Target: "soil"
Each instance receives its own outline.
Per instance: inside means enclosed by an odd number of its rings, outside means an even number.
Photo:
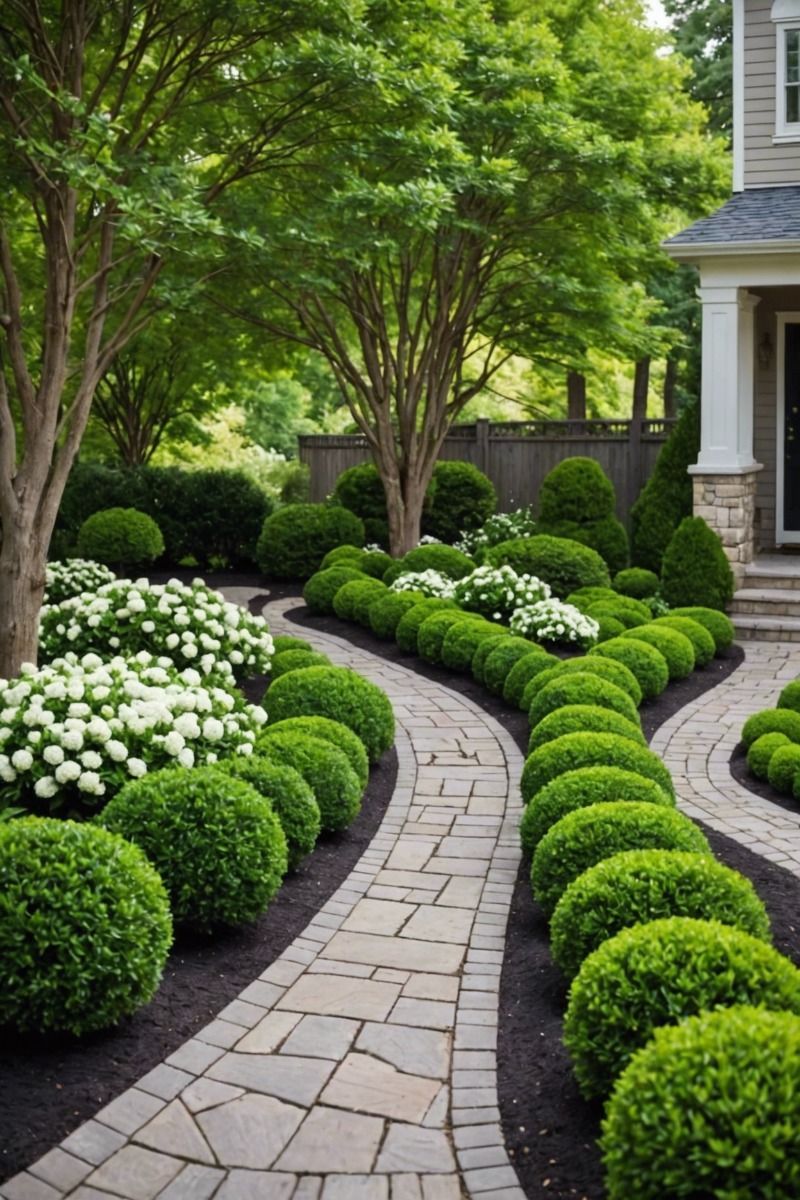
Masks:
[[[761,798],[766,799],[784,808],[793,814],[800,815],[800,800],[790,795],[780,792],[771,785],[768,780],[762,780],[755,777],[751,772],[747,764],[747,750],[741,741],[733,750],[729,763],[730,774],[740,785]]]

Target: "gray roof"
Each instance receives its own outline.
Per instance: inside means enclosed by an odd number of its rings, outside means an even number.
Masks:
[[[789,240],[800,240],[800,186],[779,186],[747,190],[734,194],[724,206],[709,216],[699,220],[664,243],[666,248],[683,246]]]

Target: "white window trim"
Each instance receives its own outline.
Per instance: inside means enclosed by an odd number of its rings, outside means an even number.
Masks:
[[[774,144],[800,143],[800,121],[788,123],[786,119],[786,51],[785,44],[786,36],[789,31],[800,30],[800,0],[774,0],[771,12],[771,18],[775,26],[776,38],[776,116],[775,133],[772,139]]]

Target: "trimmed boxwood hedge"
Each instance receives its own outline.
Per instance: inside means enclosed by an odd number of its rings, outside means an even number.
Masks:
[[[780,694],[777,704],[777,708],[787,708],[800,713],[800,678],[785,685]]]
[[[419,602],[410,608],[403,614],[396,627],[395,637],[398,647],[404,652],[414,654],[418,653],[418,635],[422,624],[432,613],[448,610],[454,610],[456,605],[451,601],[431,597]]]
[[[364,624],[368,618],[369,605],[376,599],[386,594],[386,586],[380,580],[364,577],[343,583],[333,596],[333,609],[336,616],[343,620],[354,621]],[[359,621],[359,613],[363,619]]]
[[[436,463],[422,516],[422,532],[434,536],[445,542],[454,542],[466,531],[477,529],[496,512],[497,496],[491,480],[473,464],[457,460],[443,460]]]
[[[338,590],[347,582],[366,579],[365,575],[357,568],[348,564],[354,559],[316,572],[306,583],[303,589],[303,598],[310,612],[319,615],[331,614],[334,610],[333,601]]]
[[[715,657],[716,649],[714,639],[708,630],[699,622],[687,617],[681,617],[670,614],[655,619],[651,622],[652,626],[673,629],[687,637],[692,644],[695,655],[695,665],[700,668],[706,665]]]
[[[641,747],[627,739],[612,734],[592,733],[566,735],[539,748],[527,757],[521,779],[522,798],[526,803],[551,780],[564,773],[584,767],[614,765],[652,779],[670,795],[675,796],[671,775],[659,757],[647,747]]]
[[[674,607],[668,615],[673,616],[689,617],[705,627],[714,638],[717,656],[725,650],[733,643],[735,631],[732,621],[722,612],[702,606]]]
[[[287,635],[273,635],[273,647],[275,656],[289,650],[300,650],[313,651],[313,646],[307,640]]]
[[[611,575],[623,569],[630,562],[629,542],[626,528],[613,514],[600,519],[591,521],[560,520],[551,522],[539,521],[538,526],[542,533],[572,540],[594,550],[605,562]]]
[[[378,686],[351,670],[341,667],[314,667],[292,672],[273,683],[269,693],[269,722],[273,725],[287,717],[311,715],[325,716],[342,723],[358,735],[366,749],[371,763],[375,762],[393,744],[395,731],[394,713],[387,696]]]
[[[685,1019],[678,1025],[654,1029],[652,1038],[634,1057],[618,1081],[606,1109],[602,1141],[608,1200],[663,1200],[668,1196],[713,1196],[725,1200],[781,1200],[800,1195],[800,1149],[798,1145],[797,1097],[800,1093],[800,1019],[792,1013],[736,1005]]]
[[[269,727],[260,733],[255,746],[256,754],[269,760],[292,768],[300,774],[311,789],[320,810],[321,829],[326,832],[335,832],[345,829],[356,817],[361,807],[362,791],[359,779],[344,752],[327,741],[301,731],[270,731]]]
[[[529,722],[533,728],[548,714],[566,705],[589,704],[612,709],[626,718],[637,727],[641,724],[638,709],[629,695],[615,684],[590,672],[574,671],[561,674],[538,690],[529,710]]]
[[[661,651],[647,641],[636,639],[632,632],[610,640],[594,647],[588,653],[588,657],[598,657],[615,661],[625,666],[635,677],[640,687],[644,699],[653,699],[664,691],[669,681],[669,668],[665,657]]]
[[[570,520],[578,522],[594,521],[614,514],[616,500],[614,486],[596,460],[586,456],[571,456],[563,460],[550,470],[542,482],[539,494],[539,520],[546,521]]]
[[[620,571],[614,576],[612,583],[613,589],[623,595],[641,600],[653,596],[658,592],[660,584],[659,576],[655,572],[639,567],[631,567]]]
[[[615,710],[591,703],[574,703],[559,707],[549,713],[539,721],[531,732],[526,752],[531,753],[540,746],[559,737],[576,732],[601,732],[614,733],[627,738],[641,745],[646,745],[646,741],[639,725]]]
[[[459,579],[471,573],[475,568],[475,562],[460,551],[451,546],[435,544],[426,544],[412,549],[389,567],[382,576],[383,582],[389,585],[402,575],[434,570],[454,580]]]
[[[273,682],[288,672],[312,666],[329,665],[330,661],[326,655],[312,650],[294,649],[296,650],[287,650],[275,655],[271,661],[270,666],[271,678]]]
[[[710,854],[708,843],[700,829],[688,818],[674,808],[648,802],[599,802],[570,812],[549,829],[536,848],[531,866],[531,881],[535,898],[549,917],[557,903],[571,882],[596,863],[622,851],[634,849],[666,849]]]
[[[221,760],[216,766],[249,784],[263,797],[268,800],[280,822],[286,839],[289,869],[294,869],[313,850],[320,832],[321,824],[320,810],[312,790],[297,770],[256,754],[251,756],[234,755]]]
[[[751,745],[747,754],[747,765],[751,772],[759,779],[766,779],[771,758],[775,752],[780,746],[793,744],[785,734],[776,731],[761,735]]]
[[[285,506],[266,518],[256,548],[256,560],[264,575],[276,579],[300,580],[307,579],[317,571],[328,551],[344,543],[362,546],[364,541],[364,526],[360,519],[346,508],[321,504],[295,504]]]
[[[620,598],[619,594],[608,584],[603,585],[590,585],[577,588],[566,597],[567,602],[584,611],[590,605],[605,602],[616,603]]]
[[[638,1048],[646,1044],[656,1027],[677,1022],[705,1010],[747,1003],[800,1014],[800,971],[784,956],[760,939],[715,921],[674,916],[627,928],[603,943],[584,962],[571,987],[563,1034],[580,1090],[586,1098],[606,1096]]]
[[[341,721],[318,715],[300,715],[283,719],[261,731],[262,736],[268,736],[276,732],[302,732],[318,738],[336,747],[344,753],[357,776],[362,790],[366,787],[369,775],[369,761],[365,746],[360,737]]]
[[[613,621],[621,625],[623,630],[634,628],[650,622],[651,618],[650,612],[645,619],[612,601],[601,601],[589,605],[583,611],[595,621]]]
[[[499,646],[513,639],[509,631],[498,633],[493,637],[482,640],[478,645],[472,658],[471,669],[473,678],[479,683],[484,684],[484,668],[489,655]]]
[[[166,891],[156,871],[137,846],[93,824],[32,817],[0,823],[0,976],[0,1025],[23,1031],[89,1033],[113,1025],[150,1001],[157,989],[172,941],[172,924]]]
[[[741,930],[765,942],[771,942],[770,926],[765,907],[749,879],[707,855],[666,850],[628,850],[607,858],[587,870],[570,884],[557,904],[550,926],[551,952],[556,963],[569,978],[575,975],[586,958],[604,942],[625,928],[672,916],[712,919]]]
[[[547,672],[538,673],[523,692],[523,702],[529,710],[535,698],[544,687],[554,679],[577,673],[587,673],[612,683],[627,693],[637,708],[641,702],[642,694],[635,676],[622,664],[610,659],[582,655],[564,660],[555,660]]]
[[[734,576],[719,535],[700,517],[690,516],[684,518],[672,536],[664,554],[661,569],[661,592],[665,601],[671,606],[693,605],[698,603],[713,609],[724,610],[731,600],[734,592]]]
[[[393,640],[400,620],[404,614],[425,598],[423,593],[414,591],[404,592],[396,592],[388,591],[371,601],[368,611],[370,627],[377,636],[384,640]]]
[[[498,695],[502,695],[508,675],[515,664],[530,653],[533,646],[531,642],[524,638],[518,637],[509,637],[491,649],[482,670],[482,680],[489,690]]]
[[[453,623],[446,631],[441,646],[441,663],[452,670],[469,672],[478,647],[491,639],[499,637],[507,637],[508,630],[500,624],[489,622],[473,614],[471,619]]]
[[[485,563],[492,566],[510,565],[520,574],[531,574],[548,583],[556,597],[563,598],[583,586],[609,586],[609,572],[604,560],[593,550],[568,539],[542,535],[532,537],[511,539],[489,548],[484,555]]]
[[[602,616],[592,618],[596,621],[597,627],[596,644],[610,640],[619,636],[624,632],[626,627],[621,621],[609,616],[601,615]]]
[[[391,555],[381,550],[374,550],[370,551],[364,550],[359,561],[359,569],[370,577],[381,580],[386,571],[394,562]]]
[[[645,642],[656,648],[663,656],[667,664],[670,681],[680,680],[691,674],[695,665],[695,652],[692,643],[683,633],[652,623],[640,626],[621,635],[622,639],[633,638],[638,642]]]
[[[554,655],[541,648],[532,646],[531,651],[516,662],[509,672],[504,685],[503,696],[506,701],[527,712],[531,704],[525,702],[526,689],[531,680],[541,673],[548,670],[561,661]]]
[[[84,521],[79,530],[77,538],[77,549],[80,557],[114,567],[134,568],[152,564],[164,551],[165,544],[160,528],[153,518],[134,508],[113,507],[95,512]]]
[[[781,732],[794,743],[800,743],[800,714],[788,709],[766,709],[753,714],[746,720],[741,733],[741,739],[748,750],[754,741],[767,733]]]
[[[360,564],[363,560],[366,552],[357,545],[344,544],[335,547],[327,553],[322,560],[320,569],[325,570],[334,566],[352,566],[361,571]]]
[[[417,653],[429,662],[437,664],[442,663],[442,654],[445,637],[453,625],[483,625],[482,619],[472,614],[468,614],[456,608],[430,613],[420,625],[417,641]]]
[[[524,809],[520,824],[520,839],[524,853],[531,855],[548,830],[570,812],[602,802],[640,802],[676,806],[674,797],[653,780],[638,773],[615,766],[599,765],[570,771],[558,776],[536,793]]]
[[[792,795],[795,791],[795,785],[800,779],[800,746],[790,743],[778,747],[771,756],[768,766],[767,777],[770,784],[779,791],[787,795]]]

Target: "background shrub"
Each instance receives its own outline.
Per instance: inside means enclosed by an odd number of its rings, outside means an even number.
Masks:
[[[483,681],[490,691],[502,696],[509,672],[514,665],[529,654],[534,644],[523,638],[509,637],[504,639],[490,650],[482,670]]]
[[[603,802],[570,812],[548,830],[537,846],[532,861],[531,880],[535,898],[549,917],[570,883],[591,866],[624,850],[641,849],[665,849],[711,854],[706,838],[693,822],[673,808],[658,804],[637,802]]]
[[[340,721],[322,716],[305,715],[286,718],[270,726],[261,734],[268,736],[277,732],[302,732],[322,740],[334,746],[344,753],[357,777],[362,791],[366,786],[369,775],[369,759],[363,742],[351,729]]]
[[[104,564],[119,566],[126,569],[150,564],[161,555],[164,549],[164,541],[158,525],[147,515],[133,508],[112,508],[96,512],[83,523],[78,533],[77,546],[80,555]]]
[[[755,740],[750,747],[747,754],[747,765],[751,772],[759,779],[766,779],[770,761],[775,751],[782,745],[792,745],[791,741],[785,734],[778,732],[770,732],[762,735]]]
[[[336,566],[347,566],[361,571],[360,564],[366,555],[366,551],[356,545],[344,544],[335,547],[326,553],[322,560],[320,569],[324,570]]]
[[[389,585],[402,574],[423,572],[427,570],[435,570],[453,580],[459,579],[471,573],[475,567],[473,560],[458,550],[450,546],[433,544],[415,547],[387,569],[383,576],[383,582]]]
[[[653,571],[638,567],[622,569],[615,575],[612,581],[612,585],[615,591],[632,598],[643,599],[653,596],[658,592],[660,584],[659,576]]]
[[[273,682],[288,672],[312,666],[330,665],[330,659],[324,654],[311,650],[288,650],[274,656],[271,663],[271,678]]]
[[[287,843],[279,821],[270,804],[251,785],[215,767],[199,767],[187,771],[168,768],[129,782],[115,795],[96,820],[140,847],[159,873],[166,887],[174,919],[207,930],[219,925],[237,925],[256,919],[270,902],[287,869]]]
[[[793,795],[795,781],[800,779],[800,746],[790,743],[778,747],[771,756],[768,763],[767,776],[769,783],[779,791],[787,795]]]
[[[320,570],[310,577],[303,588],[303,598],[310,611],[315,614],[329,614],[333,612],[333,601],[337,592],[345,583],[365,579],[364,575],[358,568],[343,564],[350,560],[340,560],[340,564]]]
[[[559,737],[576,732],[602,732],[618,734],[642,745],[647,745],[640,727],[618,711],[589,702],[585,703],[579,702],[558,707],[539,720],[531,732],[526,752],[531,753],[540,746]]]
[[[448,669],[469,672],[478,649],[482,645],[499,637],[505,640],[510,640],[507,630],[501,625],[473,617],[454,624],[446,631],[441,648],[441,661]]]
[[[265,519],[258,541],[256,555],[258,566],[266,576],[276,579],[299,580],[307,579],[317,571],[328,551],[343,543],[362,546],[364,541],[364,526],[360,519],[345,508],[318,504],[287,505]]]
[[[573,456],[563,460],[548,473],[542,483],[539,494],[539,520],[545,522],[568,520],[579,522],[593,521],[613,515],[615,507],[615,493],[613,485],[597,462],[589,457]]]
[[[543,672],[535,676],[535,682],[531,682],[526,688],[525,698],[528,710],[539,691],[554,679],[577,672],[590,674],[613,683],[628,694],[637,708],[642,698],[641,691],[635,677],[624,665],[613,660],[587,655],[582,655],[564,660],[557,660],[551,664],[547,674]]]
[[[421,592],[404,592],[400,593],[388,591],[372,600],[368,610],[370,627],[377,636],[385,640],[390,640],[394,639],[399,622],[404,614],[425,598]]]
[[[587,586],[608,586],[609,574],[605,562],[596,552],[571,540],[543,535],[538,535],[534,537],[512,539],[487,549],[484,558],[485,563],[492,566],[510,565],[520,574],[531,574],[549,584],[555,596],[562,599],[579,588]]]
[[[540,747],[526,758],[521,781],[522,798],[526,803],[546,784],[561,774],[584,767],[601,766],[611,764],[651,778],[670,795],[674,796],[674,788],[670,774],[659,757],[649,749],[612,734],[584,733],[566,735]]]
[[[686,607],[673,607],[669,615],[689,617],[705,627],[711,634],[715,642],[716,652],[718,656],[732,644],[735,634],[733,623],[725,614],[717,610],[701,606],[688,606]]]
[[[794,680],[786,685],[781,691],[777,705],[778,708],[785,708],[790,709],[796,712],[800,712],[800,680]]]
[[[268,728],[260,734],[255,747],[257,755],[279,764],[290,767],[298,772],[312,791],[320,812],[321,829],[326,832],[337,832],[346,828],[356,817],[361,807],[362,787],[344,752],[327,741],[298,730],[275,731]]]
[[[396,627],[396,640],[399,647],[403,652],[416,654],[418,649],[417,644],[419,630],[422,624],[432,613],[455,608],[454,602],[432,597],[419,602],[407,610],[402,616]]]
[[[431,613],[421,624],[417,639],[418,654],[428,661],[434,663],[443,663],[442,655],[445,637],[451,627],[455,625],[468,627],[477,626],[485,627],[481,618],[465,613],[459,609],[454,609]]]
[[[793,1014],[739,1005],[685,1019],[678,1025],[656,1029],[647,1045],[637,1052],[617,1083],[606,1110],[602,1142],[608,1200],[662,1200],[667,1196],[713,1196],[728,1200],[740,1197],[780,1200],[800,1194],[800,1150],[798,1146],[797,1097],[800,1092],[800,1020]]]
[[[620,636],[592,648],[588,653],[588,657],[598,657],[615,661],[625,666],[635,677],[640,687],[644,699],[653,699],[663,692],[669,681],[669,670],[665,657],[654,645],[631,636],[626,637]]]
[[[333,600],[333,608],[336,615],[341,619],[355,621],[361,624],[367,624],[369,607],[374,601],[386,593],[386,585],[379,580],[367,577],[363,577],[343,584],[337,591]]]
[[[220,760],[218,768],[249,784],[269,802],[279,821],[286,839],[289,869],[295,869],[306,855],[313,850],[320,832],[321,824],[320,810],[313,792],[300,773],[291,767],[274,762],[260,755],[243,756],[237,755]]]
[[[766,709],[752,714],[746,721],[741,732],[741,740],[748,749],[755,741],[766,733],[781,732],[792,742],[800,744],[800,714],[788,709]]]
[[[637,708],[628,694],[616,685],[590,672],[573,671],[561,674],[539,689],[532,703],[529,713],[530,724],[535,727],[546,715],[566,705],[588,704],[613,709],[638,728],[640,721]]]
[[[387,518],[385,491],[376,467],[373,463],[367,462],[345,469],[337,478],[332,496],[335,503],[346,508],[363,520],[373,519],[385,522]]]
[[[684,409],[675,428],[661,450],[650,478],[631,509],[632,533],[632,556],[635,564],[660,574],[663,556],[672,535],[682,520],[692,513],[692,480],[687,468],[696,462],[700,446],[699,404],[691,404]]]
[[[654,619],[651,623],[656,627],[661,627],[675,630],[687,637],[692,644],[695,657],[695,666],[700,667],[707,665],[715,655],[716,649],[713,637],[705,627],[693,619],[670,614]]]
[[[523,697],[531,680],[560,661],[557,657],[541,648],[537,648],[531,643],[531,651],[516,662],[510,670],[506,678],[503,690],[503,696],[506,701],[526,711],[531,706],[525,704]]]
[[[389,567],[392,566],[394,561],[390,555],[380,550],[368,551],[364,550],[359,560],[359,569],[372,578],[381,579]]]
[[[639,626],[620,636],[624,639],[633,637],[638,643],[645,642],[656,648],[666,661],[670,681],[683,679],[690,675],[695,665],[695,651],[692,643],[682,632],[653,623]]]
[[[271,686],[269,696],[269,718],[272,725],[288,717],[311,715],[326,716],[347,726],[362,740],[371,763],[376,761],[393,744],[395,729],[393,709],[385,693],[375,684],[346,667],[314,667],[290,673]]]
[[[648,623],[651,619],[650,613],[644,619],[637,614],[622,606],[610,601],[602,601],[585,606],[582,611],[596,621],[611,620],[621,627],[621,631]]]
[[[599,520],[584,522],[564,520],[550,522],[540,521],[539,528],[542,533],[569,539],[590,548],[600,555],[611,573],[615,573],[625,568],[629,561],[629,543],[626,529],[616,517],[612,515]]]
[[[670,606],[703,606],[723,611],[732,599],[734,588],[733,574],[719,537],[701,517],[685,517],[672,536],[665,552],[662,565],[662,595]]]
[[[715,920],[749,934],[765,942],[771,942],[770,926],[764,905],[748,879],[707,855],[664,850],[629,850],[605,859],[587,870],[570,884],[557,904],[550,926],[551,952],[557,964],[570,979],[575,975],[586,958],[604,942],[626,928],[659,919],[676,916]]]
[[[614,617],[603,615],[591,618],[596,622],[598,629],[596,640],[596,644],[610,640],[619,636],[625,631],[625,625],[619,620]]]
[[[488,477],[472,464],[459,461],[442,460],[436,464],[422,518],[422,532],[449,543],[457,540],[462,532],[478,529],[496,511],[497,497],[495,489]]]
[[[0,1024],[22,1031],[88,1033],[114,1024],[151,1000],[158,986],[172,940],[172,926],[166,892],[157,873],[139,849],[107,831],[87,824],[51,819],[30,818],[0,823],[0,970],[4,984],[0,992]]]
[[[585,1097],[606,1096],[638,1048],[646,1044],[656,1027],[674,1023],[704,1010],[750,1003],[772,1009],[800,1012],[800,972],[789,960],[759,939],[715,921],[671,917],[628,928],[605,942],[584,962],[571,987],[563,1034],[580,1090]]]

